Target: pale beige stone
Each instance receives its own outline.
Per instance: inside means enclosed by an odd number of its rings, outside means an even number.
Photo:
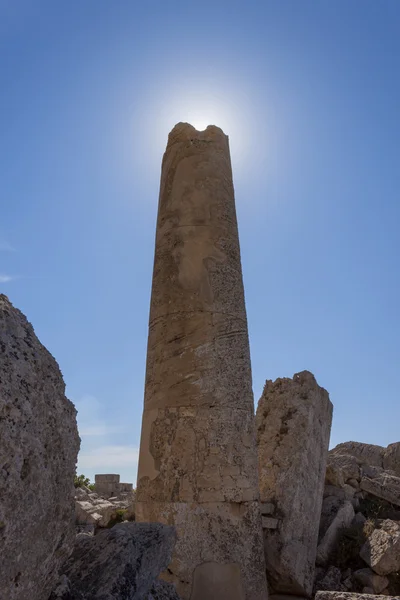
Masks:
[[[0,294],[0,557],[0,600],[46,600],[58,578],[58,570],[71,551],[75,537],[74,500],[74,478],[79,442],[75,408],[65,395],[65,385],[59,368],[55,360],[37,338],[31,325],[20,311],[14,308],[6,296]]]
[[[380,528],[374,530],[361,549],[360,554],[361,558],[379,575],[384,576],[396,572],[400,570],[400,523],[387,519],[380,524]]]
[[[364,593],[341,592],[325,591],[318,591],[315,597],[315,600],[382,600],[382,595],[376,595]],[[388,599],[399,600],[399,596],[391,596],[387,595],[386,598]]]
[[[383,459],[386,448],[376,445],[359,442],[349,441],[350,442],[345,442],[338,445],[329,452],[329,455],[335,454],[344,455],[350,455],[358,459],[360,464],[372,466],[383,467]]]
[[[293,379],[285,378],[267,382],[258,405],[256,419],[261,503],[272,503],[275,507],[275,515],[279,520],[279,527],[275,530],[264,530],[264,536],[268,581],[276,592],[310,596],[312,591],[318,535],[319,518],[315,517],[321,513],[327,455],[332,417],[332,406],[327,392],[319,386],[311,373],[305,371],[294,375]]]
[[[158,521],[176,526],[178,538],[173,559],[166,575],[176,586],[183,599],[200,600],[217,597],[224,588],[240,600],[265,600],[267,593],[259,502],[252,388],[247,326],[228,139],[219,128],[212,126],[200,133],[188,124],[178,124],[170,134],[162,168],[149,329],[144,406],[137,485],[136,519],[140,521]],[[231,591],[233,579],[236,591]]]

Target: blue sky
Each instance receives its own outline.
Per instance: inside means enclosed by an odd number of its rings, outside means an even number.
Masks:
[[[33,0],[0,0],[0,152],[2,217],[0,223],[0,289],[29,317],[39,337],[60,363],[69,396],[77,406],[82,445],[79,469],[91,477],[97,472],[120,472],[123,480],[135,481],[140,431],[155,226],[161,160],[169,130],[180,120],[200,127],[214,122],[230,136],[246,295],[256,402],[266,379],[288,376],[307,368],[328,391],[335,408],[331,444],[354,440],[385,445],[399,440],[400,405],[397,384],[400,360],[399,294],[400,144],[400,3],[396,0],[345,0],[205,1],[201,2],[94,0],[61,2]]]

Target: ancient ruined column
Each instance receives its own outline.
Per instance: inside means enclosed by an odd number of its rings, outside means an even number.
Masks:
[[[219,128],[210,125],[203,133],[181,122],[170,133],[162,167],[150,317],[145,391],[137,490],[136,518],[140,521],[157,521],[176,526],[178,537],[175,553],[166,577],[173,581],[184,600],[264,600],[267,596],[259,503],[252,387],[247,325],[228,138]]]
[[[258,405],[256,419],[259,464],[260,494],[268,582],[274,593],[292,594],[311,596],[312,591],[318,538],[319,518],[321,510],[332,416],[332,405],[327,391],[318,385],[311,372],[304,371],[289,378],[283,378],[266,382],[263,393]]]

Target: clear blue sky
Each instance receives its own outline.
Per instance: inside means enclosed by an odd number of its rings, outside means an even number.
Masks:
[[[255,400],[260,396],[264,381],[308,369],[329,392],[335,408],[331,445],[350,439],[384,445],[399,440],[400,405],[397,379],[400,365],[399,295],[400,149],[400,2],[396,0],[301,0],[247,1],[105,0],[68,1],[0,0],[0,163],[1,167],[0,288],[28,317],[40,338],[59,362],[67,385],[67,394],[78,407],[82,444],[79,469],[92,477],[95,472],[120,472],[124,480],[135,481],[137,449],[140,433],[155,225],[161,159],[169,131],[178,120],[202,124],[213,121],[230,135],[251,346]]]

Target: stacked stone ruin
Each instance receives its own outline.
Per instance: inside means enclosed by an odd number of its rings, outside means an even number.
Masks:
[[[95,492],[101,496],[105,498],[110,498],[115,496],[119,496],[124,493],[131,493],[133,490],[133,483],[124,483],[120,482],[120,474],[95,474]]]

